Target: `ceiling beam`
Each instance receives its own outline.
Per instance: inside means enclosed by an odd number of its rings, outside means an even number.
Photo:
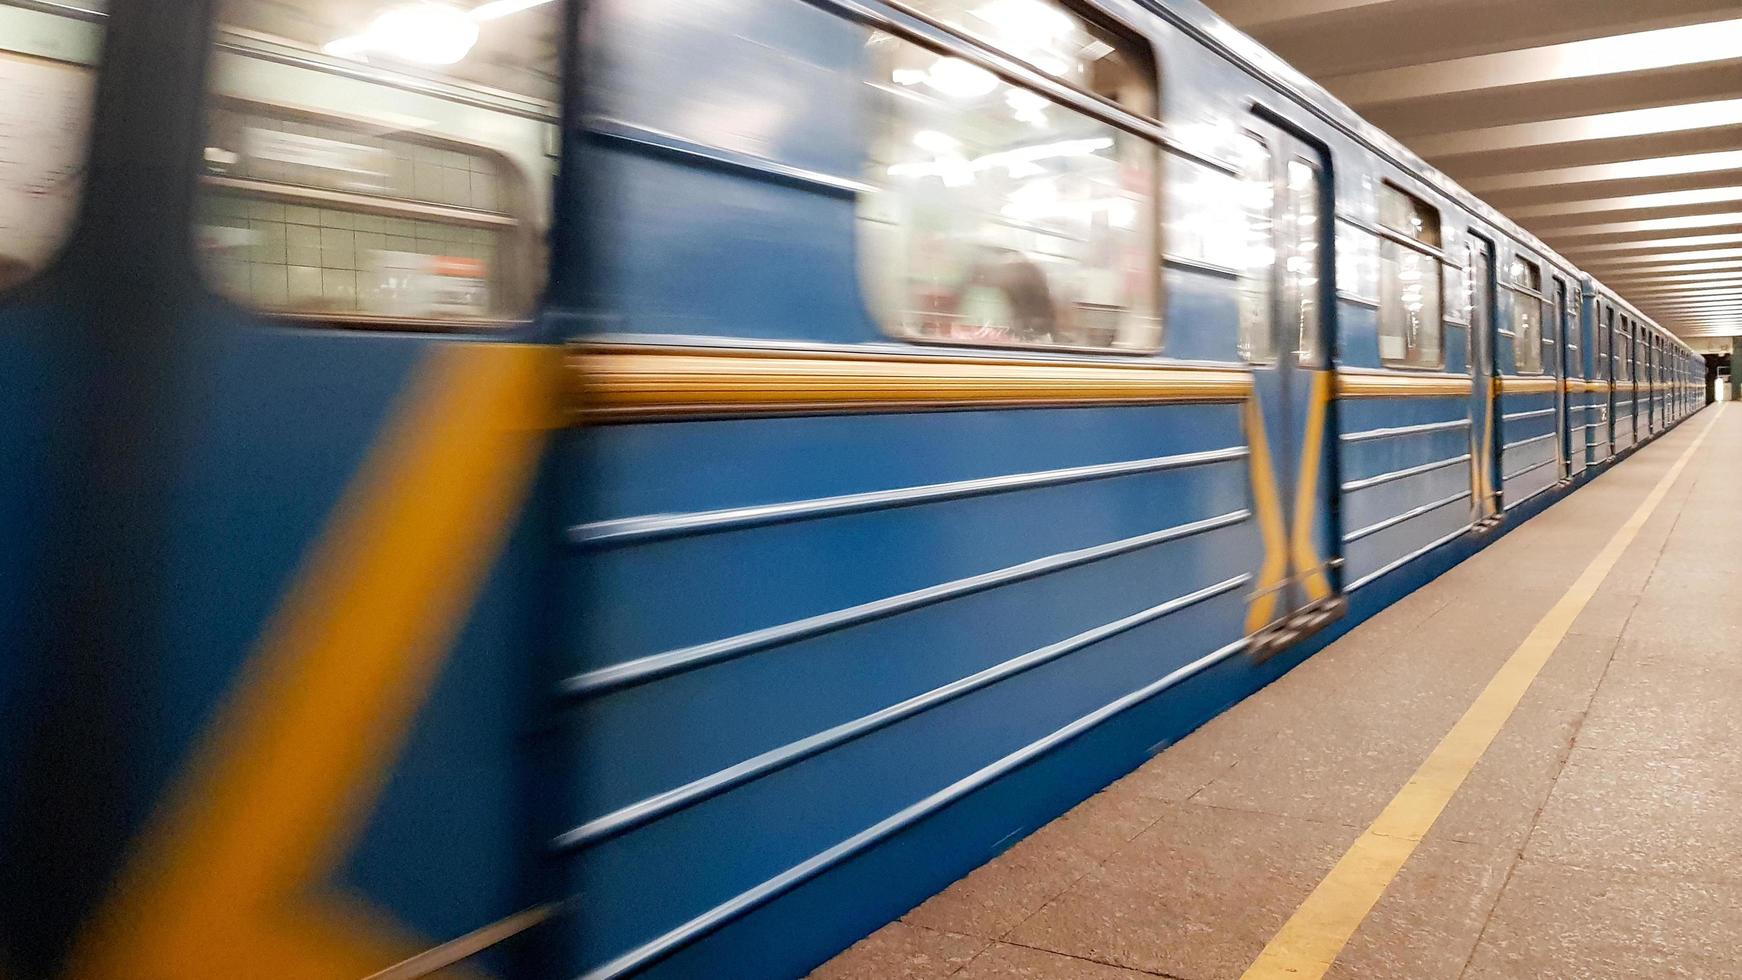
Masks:
[[[1625,241],[1604,241],[1558,247],[1557,251],[1570,257],[1578,255],[1600,253],[1612,253],[1653,252],[1697,246],[1710,246],[1742,244],[1742,232],[1720,234],[1683,236]]]
[[[1742,184],[1709,188],[1556,202],[1551,204],[1512,208],[1506,212],[1515,219],[1620,211],[1647,210],[1713,204],[1729,204],[1742,200]]]
[[[1216,5],[1219,15],[1250,33],[1265,25],[1316,17],[1327,14],[1357,10],[1366,12],[1397,0],[1226,0]]]
[[[1581,77],[1436,95],[1359,106],[1362,116],[1404,140],[1421,135],[1509,124],[1723,99],[1735,93],[1734,77],[1742,68],[1742,52],[1732,54],[1730,60],[1699,63],[1649,71]],[[1333,94],[1339,94],[1334,79],[1326,79]]]
[[[1498,174],[1473,178],[1463,183],[1465,187],[1475,193],[1545,187],[1563,187],[1569,185],[1738,170],[1742,170],[1742,149],[1666,157],[1649,158],[1508,174]]]
[[[1742,98],[1726,99],[1480,128],[1423,137],[1411,141],[1412,150],[1427,157],[1445,156],[1567,143],[1621,139],[1657,134],[1742,125]]]
[[[1742,292],[1742,277],[1720,280],[1715,280],[1702,283],[1673,283],[1645,284],[1629,287],[1626,291],[1629,296],[1653,294],[1669,296],[1727,292],[1733,290]]]
[[[1615,138],[1604,138],[1570,142],[1549,142],[1539,145],[1502,147],[1498,149],[1424,154],[1435,165],[1460,181],[1469,178],[1557,167],[1606,163],[1697,153],[1734,150],[1742,145],[1742,124],[1737,124]],[[1404,137],[1404,142],[1413,148],[1422,139],[1439,137]]]
[[[1547,234],[1558,240],[1576,237],[1603,236],[1628,233],[1653,233],[1663,231],[1696,229],[1731,225],[1742,227],[1742,211],[1709,211],[1693,214],[1575,226],[1556,229]]]
[[[1614,288],[1623,288],[1618,284],[1630,282],[1636,285],[1678,283],[1708,283],[1742,277],[1742,273],[1734,272],[1706,272],[1675,275],[1663,275],[1644,273],[1634,270],[1626,270],[1602,277],[1602,281]]]
[[[1742,257],[1742,248],[1716,248],[1652,254],[1599,256],[1580,263],[1593,268],[1621,267],[1659,262],[1676,264]]]

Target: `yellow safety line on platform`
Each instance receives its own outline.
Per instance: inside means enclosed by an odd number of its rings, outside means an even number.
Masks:
[[[1502,728],[1528,688],[1706,438],[1722,412],[1722,407],[1551,609],[1542,617],[1463,715],[1405,785],[1310,894],[1243,975],[1241,980],[1317,980],[1328,970]]]

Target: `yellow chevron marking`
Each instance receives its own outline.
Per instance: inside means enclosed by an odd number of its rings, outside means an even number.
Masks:
[[[1288,539],[1264,422],[1255,391],[1245,403],[1244,414],[1250,449],[1250,476],[1255,506],[1265,554],[1258,578],[1257,590],[1249,607],[1245,630],[1249,636],[1274,621],[1279,589],[1286,581],[1288,566]]]
[[[114,893],[74,952],[69,975],[80,980],[215,980],[259,976],[300,980],[353,980],[403,960],[423,947],[351,900],[317,892],[359,830],[530,486],[556,393],[555,351],[520,345],[454,344],[437,346],[345,495],[249,661],[240,682],[150,825]]]
[[[1324,433],[1331,388],[1331,374],[1327,371],[1311,372],[1307,422],[1304,435],[1301,467],[1296,494],[1292,548],[1295,573],[1301,576],[1309,597],[1314,600],[1326,599],[1331,593],[1330,583],[1314,545],[1313,531],[1317,514],[1319,469],[1322,463]]]

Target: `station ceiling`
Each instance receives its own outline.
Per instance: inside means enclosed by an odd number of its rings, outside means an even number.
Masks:
[[[1331,91],[1365,117],[1616,290],[1664,326],[1687,339],[1742,334],[1742,0],[1205,0],[1207,5]]]

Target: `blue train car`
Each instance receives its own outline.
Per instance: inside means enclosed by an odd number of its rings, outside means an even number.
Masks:
[[[0,975],[173,980],[247,976],[795,977],[981,863],[1690,414],[1699,404],[1693,354],[1632,307],[1190,0],[492,0],[457,5],[236,0],[161,5],[0,0],[0,109],[18,152],[0,196],[0,403],[13,430],[0,461],[0,634],[14,639],[0,675]]]

